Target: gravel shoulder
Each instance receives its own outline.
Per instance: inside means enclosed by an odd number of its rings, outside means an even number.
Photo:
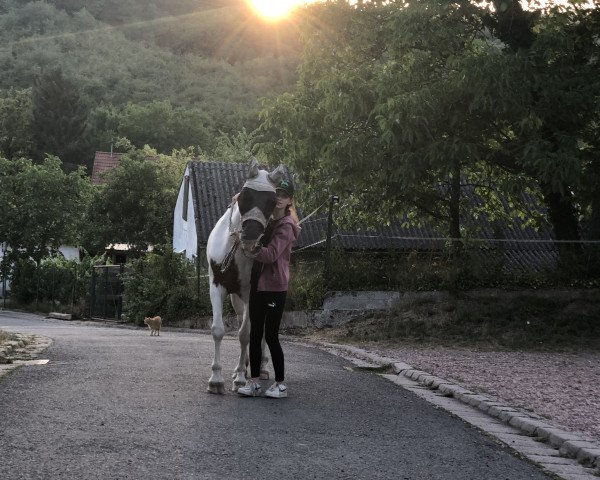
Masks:
[[[600,352],[594,351],[568,352],[544,352],[492,351],[440,346],[436,347],[406,344],[389,344],[365,343],[355,345],[369,352],[403,361],[413,367],[453,381],[468,389],[494,396],[516,407],[534,412],[571,431],[585,433],[600,441]]]

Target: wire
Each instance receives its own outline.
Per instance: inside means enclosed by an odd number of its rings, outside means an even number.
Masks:
[[[312,244],[305,246],[296,250],[293,250],[292,253],[296,253],[309,248],[313,247],[322,243],[326,241],[326,239],[322,239],[324,240],[321,240]]]

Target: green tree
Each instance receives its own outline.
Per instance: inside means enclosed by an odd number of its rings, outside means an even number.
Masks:
[[[596,8],[581,8],[576,1],[561,7],[556,6],[543,13],[523,10],[519,2],[511,0],[495,1],[496,13],[484,18],[494,35],[504,43],[503,55],[517,66],[505,96],[513,102],[505,102],[495,123],[500,135],[495,136],[496,148],[489,160],[508,171],[533,178],[539,184],[557,240],[580,240],[579,217],[586,212],[581,207],[598,197],[598,127],[600,119],[600,82],[598,74],[598,58],[600,47],[597,41],[597,33],[600,26],[600,11],[596,1]]]
[[[90,135],[93,139],[94,144],[104,145],[120,137],[126,138],[138,148],[142,148],[146,145],[150,145],[160,153],[170,154],[173,149],[185,148],[191,146],[196,146],[206,151],[211,150],[213,140],[206,126],[210,121],[200,109],[191,108],[173,107],[169,101],[155,101],[148,104],[137,104],[129,103],[120,110],[111,105],[102,105],[94,109],[90,116]]]
[[[31,114],[32,110],[31,89],[18,90],[14,89],[10,89],[4,97],[0,97],[0,156],[10,159],[20,157],[30,157],[33,144],[31,124]]]
[[[353,192],[344,205],[347,216],[362,223],[385,222],[404,213],[411,219],[437,219],[444,232],[457,239],[463,231],[461,215],[479,213],[461,206],[461,189],[467,186],[483,198],[486,214],[531,217],[526,204],[518,203],[521,190],[544,195],[558,238],[563,238],[560,221],[552,208],[552,194],[567,198],[577,182],[582,180],[582,166],[593,150],[591,127],[598,124],[597,42],[593,36],[596,11],[559,12],[527,18],[523,23],[535,34],[533,47],[526,53],[489,33],[490,17],[498,19],[502,13],[493,13],[469,3],[422,0],[414,2],[359,2],[355,7],[342,0],[312,7],[312,18],[319,17],[318,29],[307,28],[306,46],[297,90],[268,103],[262,114],[264,131],[276,132],[279,140],[263,146],[267,153],[287,158],[303,176],[315,201],[320,201],[326,192],[337,193]],[[516,43],[529,41],[530,34],[515,36]],[[499,194],[508,199],[511,209],[507,212]]]
[[[118,166],[106,174],[108,184],[98,187],[90,206],[86,231],[87,243],[83,245],[90,251],[96,253],[102,251],[109,243],[127,243],[133,250],[144,251],[151,245],[164,244],[172,233],[172,218],[181,180],[185,166],[191,155],[188,151],[176,151],[172,156],[160,155],[150,148],[138,149],[132,148],[122,157]]]
[[[85,138],[86,121],[89,109],[82,100],[77,86],[73,81],[66,78],[59,68],[36,78],[33,89],[33,100],[32,125],[37,154],[37,159],[42,159],[46,155],[54,155],[59,157],[64,163],[67,169],[72,169],[79,165],[89,165],[90,160]]]
[[[322,19],[327,27],[312,31],[308,37],[297,92],[283,95],[265,108],[263,130],[277,130],[282,141],[270,146],[276,154],[285,155],[302,175],[314,196],[323,198],[323,192],[341,193],[352,191],[345,201],[346,217],[365,224],[384,223],[403,214],[414,219],[429,219],[437,222],[442,231],[453,238],[462,237],[460,216],[462,192],[465,182],[478,186],[482,195],[490,195],[489,172],[482,164],[492,130],[493,108],[476,108],[480,98],[488,94],[473,73],[474,67],[497,55],[497,47],[478,36],[482,29],[478,8],[468,3],[411,2],[408,6],[399,3],[367,2],[352,6],[340,1],[314,7],[313,15]]]
[[[81,169],[67,174],[63,170],[60,160],[56,157],[48,157],[42,164],[35,164],[26,159],[9,160],[0,157],[0,201],[3,206],[3,213],[0,217],[0,243],[4,243],[11,249],[11,258],[19,257],[32,258],[37,264],[53,249],[65,244],[79,245],[81,228],[88,206],[91,183]]]
[[[216,145],[212,151],[210,157],[228,162],[240,162],[240,159],[248,158],[252,156],[259,139],[259,131],[254,131],[248,133],[245,128],[233,135],[221,134],[216,141]]]
[[[167,324],[174,321],[194,316],[210,313],[210,303],[207,285],[202,285],[200,299],[198,295],[200,286],[196,284],[197,278],[195,271],[194,264],[183,256],[172,251],[172,243],[164,245],[157,245],[153,252],[134,260],[127,266],[124,277],[124,300],[130,320],[141,325],[144,317],[158,315],[163,316],[163,322]]]

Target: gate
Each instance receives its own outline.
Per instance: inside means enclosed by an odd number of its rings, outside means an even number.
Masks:
[[[102,265],[93,267],[90,288],[90,294],[89,317],[117,321],[121,320],[123,305],[123,283],[121,277],[124,270],[124,265]]]

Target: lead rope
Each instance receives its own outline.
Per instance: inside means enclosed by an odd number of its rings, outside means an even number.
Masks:
[[[224,258],[221,264],[220,268],[220,272],[223,273],[229,268],[235,256],[236,251],[239,246],[240,242],[239,236],[235,235],[236,231],[233,227],[232,223],[233,209],[234,204],[232,202],[228,208],[230,209],[229,228],[230,236],[234,236],[235,238],[232,246]]]
[[[235,239],[233,244],[229,251],[226,255],[221,265],[220,269],[221,273],[225,273],[225,272],[230,266],[235,256],[235,254],[240,243],[240,242],[237,238]]]

